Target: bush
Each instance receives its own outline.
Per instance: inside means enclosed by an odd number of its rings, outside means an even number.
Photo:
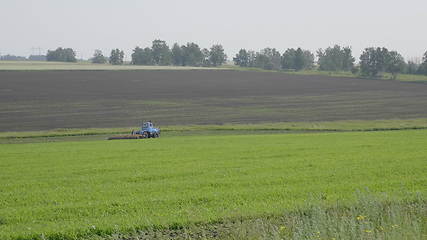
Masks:
[[[357,75],[360,71],[360,67],[356,66],[353,66],[351,69],[351,73],[355,75]]]

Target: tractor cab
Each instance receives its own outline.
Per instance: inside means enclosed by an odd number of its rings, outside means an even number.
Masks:
[[[146,122],[142,124],[141,130],[149,130],[153,128],[154,128],[154,124],[150,121],[148,122]]]
[[[154,127],[154,124],[150,121],[143,123],[140,131],[138,132],[141,134],[147,135],[148,138],[152,137],[155,138],[160,136],[160,129]]]

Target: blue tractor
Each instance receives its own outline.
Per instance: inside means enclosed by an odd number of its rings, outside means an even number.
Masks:
[[[139,138],[156,138],[160,137],[160,129],[153,126],[155,125],[150,121],[143,123],[140,130],[134,131],[132,131],[132,135],[136,135],[141,137]]]
[[[160,129],[153,126],[155,125],[150,121],[146,122],[143,122],[143,123],[140,130],[134,131],[133,129],[130,135],[122,135],[109,137],[108,140],[125,139],[137,139],[152,138],[156,138],[160,137]]]

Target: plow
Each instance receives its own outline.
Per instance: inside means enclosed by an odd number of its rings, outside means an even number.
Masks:
[[[112,140],[131,139],[139,139],[152,138],[156,138],[160,137],[160,129],[153,126],[155,125],[150,121],[143,123],[140,129],[136,131],[134,129],[130,134],[124,135],[120,135],[109,137],[108,140]]]

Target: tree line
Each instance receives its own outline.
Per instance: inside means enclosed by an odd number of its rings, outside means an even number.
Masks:
[[[353,57],[351,47],[342,47],[337,45],[324,49],[319,49],[316,54],[317,58],[317,66],[314,63],[314,54],[308,50],[289,48],[282,54],[273,48],[265,48],[258,52],[243,49],[233,58],[234,64],[243,67],[252,67],[261,68],[269,70],[275,70],[298,71],[316,68],[317,70],[324,71],[350,71],[354,74],[358,74],[362,76],[371,77],[375,77],[384,72],[390,73],[395,79],[398,73],[417,74],[423,74],[427,75],[427,51],[423,57],[422,62],[418,64],[412,61],[406,62],[401,54],[396,51],[391,51],[383,47],[372,48],[372,47],[364,49],[363,53],[361,54],[359,64],[355,65],[355,58]]]
[[[153,40],[151,47],[135,47],[131,56],[131,64],[136,65],[151,65],[166,66],[170,65],[181,66],[204,66],[202,67],[219,66],[224,64],[227,58],[222,45],[214,45],[209,49],[205,48],[201,49],[197,44],[192,42],[185,45],[180,45],[176,42],[171,49],[164,40]],[[111,64],[116,65],[120,65],[124,63],[124,51],[117,49],[113,49],[109,58],[105,57],[100,50],[95,50],[94,56],[91,59],[92,63],[106,63],[107,61]]]
[[[423,74],[427,75],[427,52],[425,52],[420,63],[412,61],[406,61],[401,54],[396,51],[391,51],[384,47],[373,47],[365,48],[359,59],[358,64],[353,56],[351,47],[336,45],[325,49],[319,49],[315,54],[308,50],[300,48],[289,48],[281,54],[277,49],[268,47],[256,52],[257,51],[242,49],[232,59],[235,65],[242,67],[260,68],[269,70],[299,71],[303,70],[316,69],[322,71],[350,71],[354,74],[370,77],[375,77],[385,72],[390,74],[395,78],[397,74],[401,73],[416,74]],[[215,67],[224,64],[227,60],[227,56],[222,45],[216,44],[209,48],[201,48],[198,44],[191,42],[184,45],[180,45],[176,43],[171,47],[163,40],[157,39],[152,42],[151,46],[143,47],[135,47],[131,55],[131,64],[136,65],[185,66]],[[123,50],[117,49],[113,49],[108,57],[104,56],[101,50],[95,50],[93,57],[90,60],[94,63],[100,64],[109,63],[115,65],[119,65],[124,64],[124,54]],[[53,61],[76,62],[76,54],[72,48],[57,48],[56,50],[48,51],[46,57],[46,61]]]
[[[164,40],[154,40],[151,47],[142,48],[137,46],[133,51],[131,58],[131,64],[138,65],[156,65],[165,66],[169,65],[182,66],[202,66],[207,67],[214,66],[219,66],[225,63],[227,58],[222,45],[214,45],[209,49],[205,48],[201,49],[197,44],[192,42],[185,45],[180,45],[176,42],[171,49]]]
[[[282,54],[274,48],[265,48],[258,52],[256,52],[251,50],[241,49],[237,55],[233,58],[234,64],[243,67],[251,67],[260,68],[268,70],[288,70],[292,69],[297,71],[305,69],[310,69],[314,67],[314,55],[308,50],[304,50],[300,48],[294,49],[292,48],[288,49]]]
[[[0,56],[0,61],[46,61],[46,56],[44,55],[30,55],[28,58],[23,56],[17,56],[8,54],[6,55]]]

